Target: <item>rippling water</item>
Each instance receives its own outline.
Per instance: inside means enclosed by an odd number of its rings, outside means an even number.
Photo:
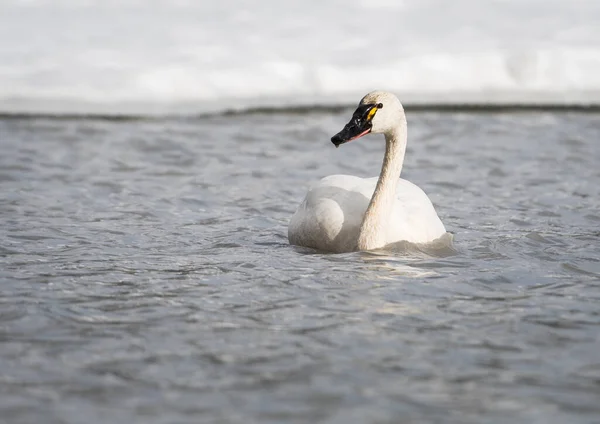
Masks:
[[[469,422],[598,423],[600,406],[600,114],[565,112],[489,113],[409,112],[409,147],[403,175],[428,192],[448,230],[454,233],[454,252],[390,251],[333,255],[287,245],[287,222],[311,182],[330,173],[377,175],[385,145],[375,136],[335,149],[327,139],[346,122],[350,111],[341,112],[256,114],[185,119],[130,120],[15,118],[0,119],[0,417],[12,423],[332,422]]]

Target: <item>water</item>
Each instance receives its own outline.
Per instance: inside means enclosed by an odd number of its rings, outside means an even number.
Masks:
[[[373,136],[335,149],[327,139],[345,123],[351,110],[312,113],[264,113],[184,119],[112,120],[95,119],[3,118],[0,122],[0,421],[14,423],[174,423],[322,422],[597,423],[600,417],[600,241],[600,114],[568,112],[445,113],[408,111],[410,143],[403,175],[428,192],[448,230],[454,233],[454,252],[390,251],[333,255],[287,245],[287,222],[311,181],[335,172],[376,176],[383,152],[383,141]]]

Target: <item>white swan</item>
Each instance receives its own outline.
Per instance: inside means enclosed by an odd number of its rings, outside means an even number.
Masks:
[[[364,96],[348,124],[330,140],[337,146],[370,133],[381,133],[385,134],[386,148],[380,176],[376,178],[362,178],[346,175],[334,175],[326,177],[313,185],[291,219],[288,230],[288,237],[290,244],[309,247],[324,251],[341,252],[373,250],[401,240],[416,243],[428,243],[444,235],[446,231],[429,198],[419,187],[399,177],[402,169],[407,141],[407,124],[403,107],[395,95],[381,91],[375,91]]]

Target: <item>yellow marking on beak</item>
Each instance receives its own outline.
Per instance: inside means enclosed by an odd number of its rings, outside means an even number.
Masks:
[[[375,115],[378,109],[377,107],[373,107],[369,112],[367,116],[367,121],[371,121]]]

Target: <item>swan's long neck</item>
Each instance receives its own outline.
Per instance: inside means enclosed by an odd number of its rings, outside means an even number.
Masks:
[[[385,134],[386,148],[381,171],[375,190],[365,213],[361,226],[358,239],[358,250],[370,250],[383,247],[386,243],[385,233],[396,198],[396,192],[405,154],[407,139],[407,130],[405,118],[397,127]]]

